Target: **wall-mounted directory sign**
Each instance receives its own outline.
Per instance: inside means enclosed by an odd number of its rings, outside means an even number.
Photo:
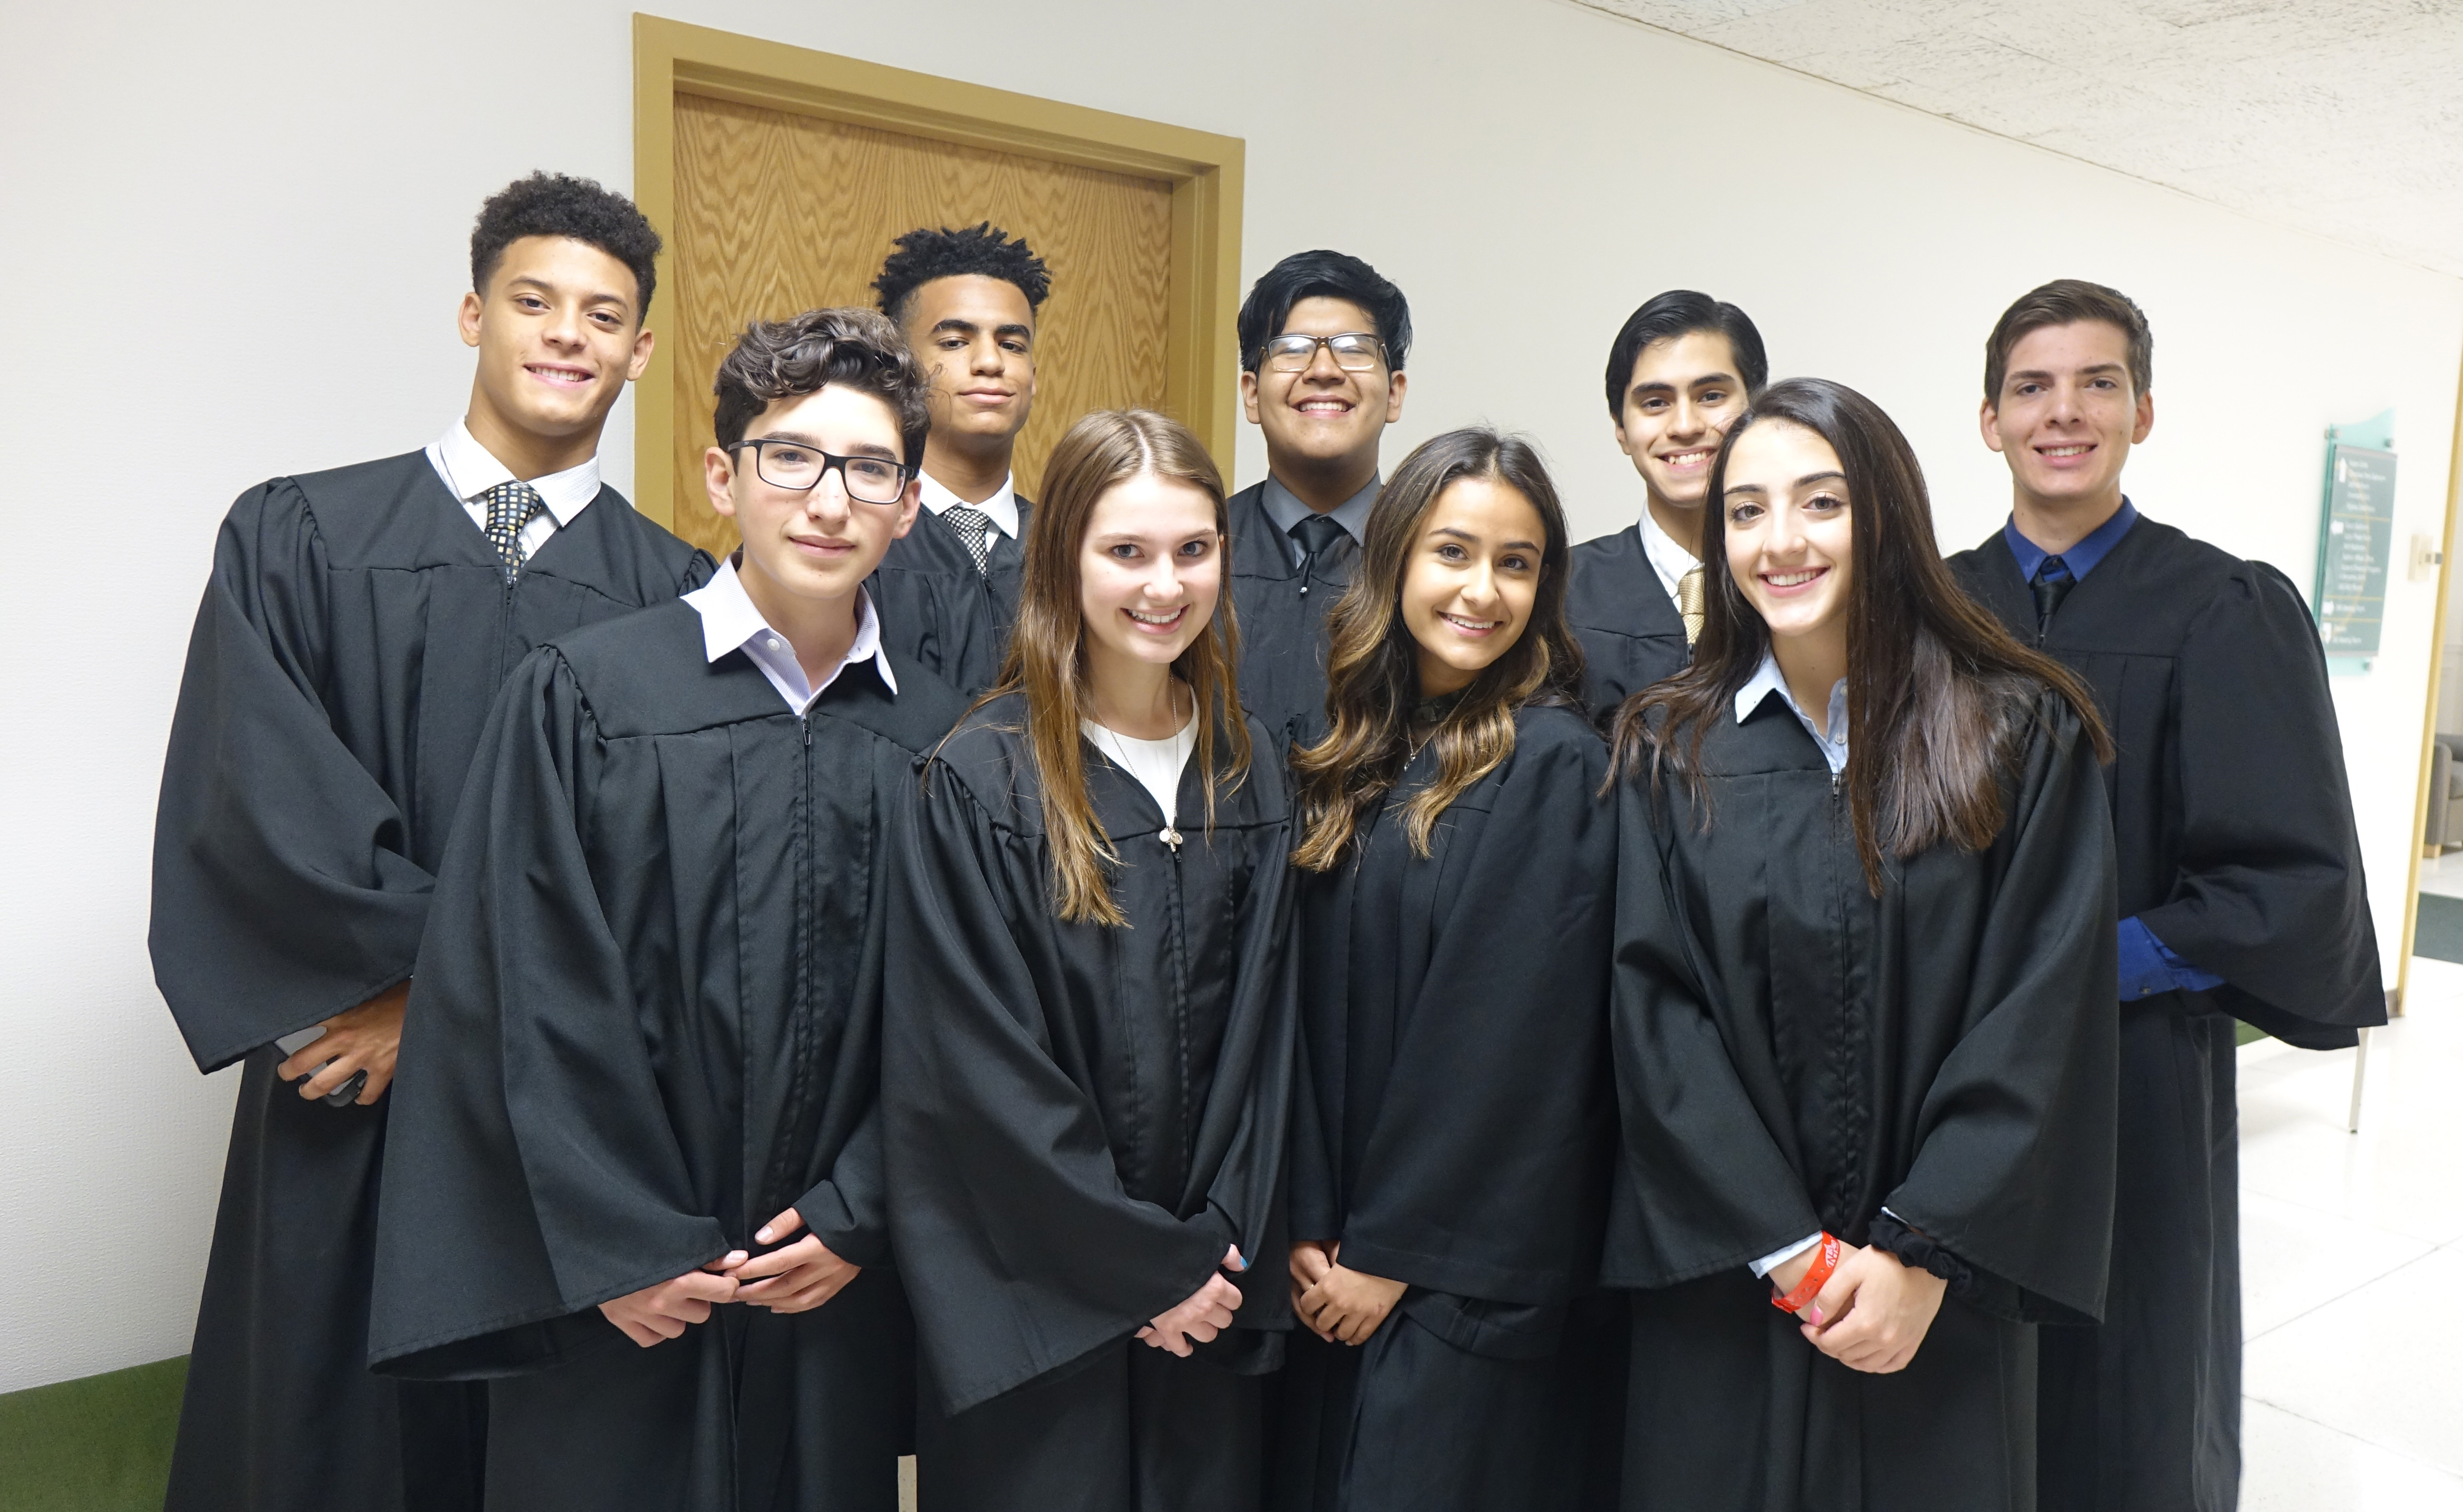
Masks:
[[[2380,648],[2387,573],[2392,546],[2396,457],[2391,447],[2391,415],[2364,425],[2329,429],[2325,497],[2313,603],[2325,654],[2331,659],[2364,659],[2375,656]]]

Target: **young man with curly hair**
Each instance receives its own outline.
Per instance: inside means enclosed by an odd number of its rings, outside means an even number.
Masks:
[[[1012,468],[1015,443],[1030,418],[1036,389],[1036,316],[1052,287],[1049,270],[1024,241],[986,222],[966,229],[920,228],[900,236],[874,285],[882,311],[898,324],[931,380],[931,425],[923,464],[921,515],[914,529],[892,546],[873,585],[896,651],[971,695],[985,691],[996,679],[1017,609],[1024,529],[1032,505],[1016,494]]]
[[[657,234],[630,202],[584,180],[537,173],[488,199],[475,225],[459,331],[478,357],[466,416],[423,452],[266,482],[239,497],[223,525],[191,641],[167,751],[155,842],[151,949],[157,981],[201,1071],[245,1064],[165,1505],[174,1512],[461,1508],[476,1501],[485,1433],[485,1399],[476,1384],[395,1383],[367,1372],[379,1168],[406,1004],[446,840],[496,685],[534,645],[584,624],[674,598],[708,576],[710,561],[635,512],[599,475],[598,443],[608,410],[648,361]]]
[[[886,868],[919,762],[964,712],[955,691],[885,649],[882,619],[862,584],[916,516],[927,383],[890,320],[869,310],[822,310],[749,328],[721,365],[705,483],[713,509],[741,528],[742,551],[683,600],[559,637],[521,664],[498,699],[436,887],[386,1164],[370,1348],[377,1371],[416,1378],[491,1378],[487,1507],[511,1512],[893,1511],[914,1378],[906,1305],[890,1259],[877,1112]]]

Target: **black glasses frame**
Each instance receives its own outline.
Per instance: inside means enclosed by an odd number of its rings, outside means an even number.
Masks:
[[[830,453],[807,443],[779,438],[741,440],[729,448],[730,454],[749,448],[754,450],[756,477],[771,486],[803,493],[818,486],[833,469],[839,472],[842,490],[851,501],[879,507],[897,504],[921,468],[875,456],[855,457]],[[766,448],[773,445],[788,446],[822,457],[822,466],[810,483],[801,485],[780,482],[766,473]],[[846,470],[847,464],[857,461],[893,467],[898,474],[896,489],[888,500],[869,498],[856,490]]]
[[[1267,371],[1276,343],[1305,341],[1313,343],[1308,356],[1297,366],[1283,371],[1304,372],[1314,364],[1319,349],[1331,349],[1333,342],[1340,340],[1364,340],[1375,343],[1377,361],[1390,366],[1390,352],[1383,337],[1371,332],[1348,332],[1320,336],[1289,333],[1270,338],[1258,348],[1258,368]],[[1373,369],[1347,369],[1343,371],[1360,372]],[[1337,366],[1341,367],[1340,356],[1337,355]]]

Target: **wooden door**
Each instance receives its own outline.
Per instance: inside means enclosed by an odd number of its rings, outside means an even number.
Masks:
[[[674,100],[674,198],[667,273],[677,290],[664,335],[672,345],[674,528],[683,538],[720,553],[737,543],[732,524],[709,510],[703,482],[703,451],[711,442],[714,370],[750,319],[784,317],[814,307],[876,304],[872,283],[896,236],[919,227],[968,227],[986,220],[1027,241],[1051,269],[1052,290],[1037,317],[1037,399],[1016,458],[1018,488],[1035,497],[1044,458],[1068,425],[1092,408],[1166,404],[1167,327],[1172,296],[1173,183],[718,98],[681,94]]]

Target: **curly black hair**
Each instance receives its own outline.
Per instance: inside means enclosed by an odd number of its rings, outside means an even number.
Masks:
[[[637,325],[649,308],[656,282],[655,259],[663,247],[662,238],[632,201],[587,179],[537,171],[508,185],[483,203],[472,232],[470,247],[473,290],[484,293],[507,248],[515,240],[534,236],[567,237],[596,248],[627,266],[636,277],[639,299]]]
[[[882,399],[898,420],[907,465],[920,467],[929,424],[929,380],[896,326],[883,315],[869,310],[840,308],[809,311],[782,321],[752,321],[718,368],[713,389],[717,399],[713,425],[717,444],[729,449],[743,440],[749,426],[772,404],[816,393],[835,383]]]
[[[949,276],[979,275],[1010,282],[1024,293],[1031,311],[1039,310],[1052,286],[1048,268],[1021,237],[1014,238],[987,221],[966,229],[918,228],[900,236],[873,286],[882,311],[904,326],[914,292],[925,283]]]

